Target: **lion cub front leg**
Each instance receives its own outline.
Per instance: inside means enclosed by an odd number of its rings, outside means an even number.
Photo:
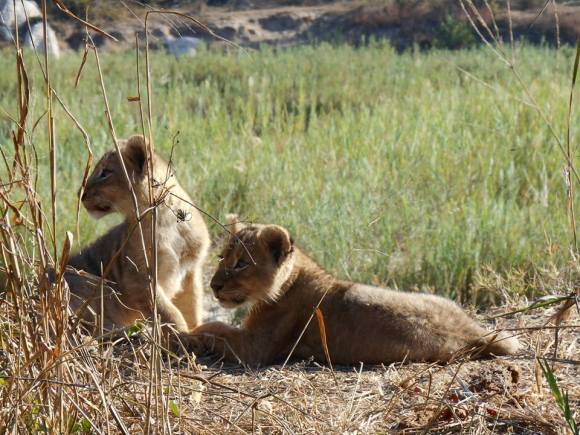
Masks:
[[[175,296],[173,300],[174,303],[181,312],[188,326],[190,331],[201,324],[203,312],[203,286],[201,278],[201,270],[196,270],[193,272],[189,272],[184,281],[182,291]]]
[[[201,354],[209,352],[219,357],[223,357],[225,361],[253,365],[266,364],[269,362],[266,357],[268,341],[259,335],[257,335],[243,329],[234,327],[221,322],[209,322],[198,327],[191,334],[184,334],[179,337],[187,349],[192,351],[197,354]]]
[[[162,287],[158,286],[156,295],[157,309],[163,323],[173,324],[176,330],[180,332],[187,332],[189,329],[182,313],[172,302],[167,296]]]

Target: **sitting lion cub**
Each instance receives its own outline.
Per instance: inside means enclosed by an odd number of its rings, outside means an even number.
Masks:
[[[146,142],[142,136],[134,136],[120,144],[122,155],[139,208],[142,233],[139,229],[131,194],[118,153],[114,150],[106,153],[97,164],[87,183],[82,198],[83,205],[93,217],[99,218],[113,212],[121,213],[126,219],[69,260],[69,265],[77,272],[69,270],[65,275],[71,294],[70,305],[84,320],[96,326],[96,316],[101,316],[103,329],[107,330],[130,325],[136,320],[149,318],[154,314],[146,263],[153,267],[151,255],[153,215],[149,209],[149,189]],[[159,155],[154,155],[153,193],[158,203],[156,226],[158,273],[156,291],[157,307],[162,322],[173,324],[178,331],[188,331],[201,323],[202,307],[202,267],[209,245],[208,230],[199,212],[189,204],[192,200],[180,186],[167,163]]]
[[[188,349],[199,352],[210,350],[231,361],[239,360],[250,365],[266,365],[287,357],[319,302],[325,324],[327,341],[331,361],[338,364],[364,363],[387,363],[397,361],[430,361],[447,362],[459,351],[466,351],[473,355],[502,355],[515,353],[519,345],[517,341],[502,334],[491,334],[481,327],[454,303],[441,297],[423,294],[412,294],[338,280],[326,272],[295,246],[287,230],[277,225],[254,225],[245,227],[234,221],[231,237],[221,256],[221,261],[211,283],[216,298],[224,307],[234,307],[246,302],[254,303],[241,329],[219,322],[213,322],[202,325],[189,334],[180,335],[181,341]],[[326,360],[316,317],[308,326],[293,353],[294,357],[315,359],[322,362]]]

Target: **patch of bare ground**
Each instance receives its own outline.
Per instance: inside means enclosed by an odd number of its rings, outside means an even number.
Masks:
[[[3,331],[12,331],[11,337],[2,334],[4,352],[0,357],[1,384],[0,389],[0,428],[2,432],[14,427],[21,430],[51,428],[59,420],[69,421],[69,428],[133,433],[148,430],[183,433],[337,433],[431,432],[494,433],[498,432],[559,434],[566,433],[566,424],[542,374],[537,358],[545,357],[553,367],[560,387],[568,392],[572,409],[578,409],[580,402],[580,317],[575,306],[559,327],[557,353],[555,349],[555,328],[551,320],[558,309],[521,313],[487,322],[488,326],[508,329],[522,341],[523,349],[517,356],[477,361],[457,361],[448,365],[399,363],[381,366],[341,366],[331,369],[311,361],[293,362],[288,365],[254,369],[222,364],[216,359],[206,357],[196,360],[190,355],[176,361],[162,352],[152,358],[152,344],[146,331],[140,336],[118,340],[115,346],[77,334],[71,336],[66,353],[41,351],[42,339],[36,339],[37,355],[47,361],[34,361],[35,351],[21,339],[28,334],[26,329],[17,334],[18,322],[3,325]],[[520,305],[491,310],[486,318],[518,309]],[[60,375],[47,377],[39,369],[51,370],[59,365]]]
[[[335,367],[334,374],[327,368],[312,362],[298,362],[284,368],[279,366],[258,370],[245,369],[233,366],[223,366],[205,357],[200,362],[208,365],[199,374],[210,380],[205,386],[199,403],[189,403],[187,414],[193,415],[206,432],[229,430],[247,432],[285,431],[303,433],[311,432],[322,433],[334,432],[365,433],[395,431],[414,433],[423,431],[495,433],[509,431],[516,433],[565,433],[566,425],[543,377],[537,358],[544,355],[552,364],[561,388],[568,391],[572,407],[577,409],[580,405],[579,316],[575,313],[561,325],[557,354],[554,358],[554,326],[547,321],[556,311],[548,310],[540,313],[522,314],[499,320],[495,326],[511,330],[523,342],[523,349],[517,356],[477,361],[460,361],[447,365],[421,364],[393,364],[384,366]],[[487,314],[493,315],[507,310],[503,308]]]

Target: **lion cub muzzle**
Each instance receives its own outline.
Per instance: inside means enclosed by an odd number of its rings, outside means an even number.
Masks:
[[[234,286],[229,286],[226,289],[225,281],[229,276],[231,274],[237,272],[233,270],[226,274],[225,270],[218,270],[210,282],[210,286],[213,290],[214,296],[223,307],[232,308],[240,305],[246,302],[247,298],[245,295]]]

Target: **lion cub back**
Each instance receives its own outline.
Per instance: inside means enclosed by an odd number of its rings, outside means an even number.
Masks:
[[[447,361],[458,352],[479,348],[477,356],[513,354],[519,347],[518,341],[503,334],[494,340],[494,334],[487,331],[482,327],[454,302],[440,296],[403,292],[355,283],[343,294],[327,305],[327,315],[344,325],[333,332],[344,331],[346,336],[339,340],[343,342],[352,341],[353,355],[345,355],[346,359],[352,358],[356,360],[357,354],[365,355],[365,361],[383,362],[409,360],[414,361]],[[341,315],[340,321],[330,313],[334,312],[351,313],[350,316]],[[351,336],[353,330],[357,331]]]

